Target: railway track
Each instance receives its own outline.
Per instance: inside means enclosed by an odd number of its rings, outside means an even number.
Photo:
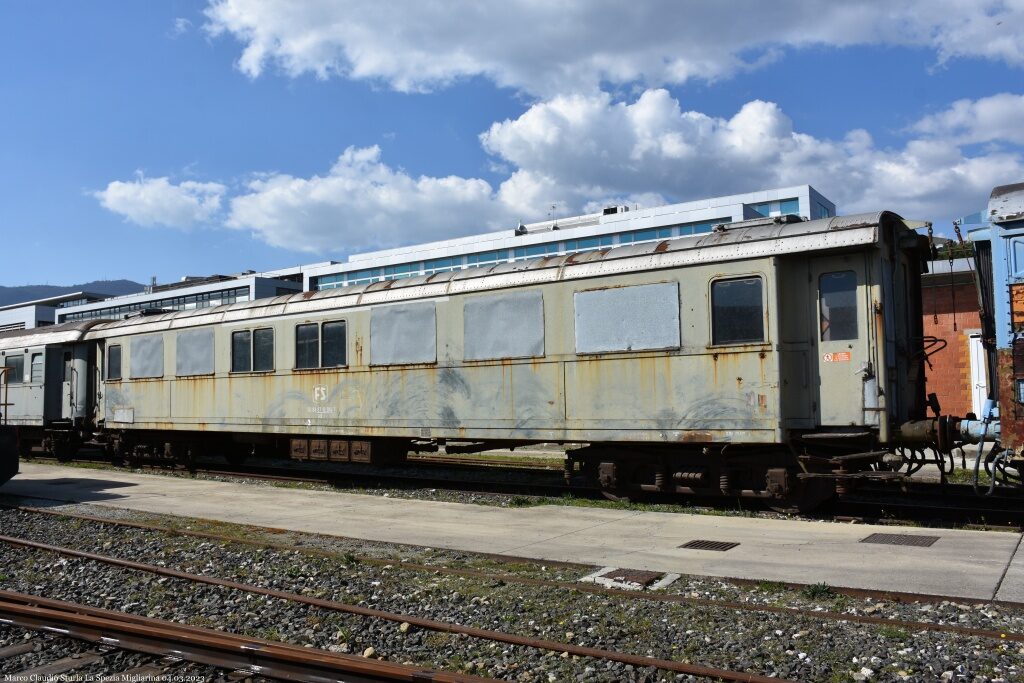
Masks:
[[[1024,633],[967,627],[954,624],[907,620],[775,605],[700,598],[673,593],[611,588],[594,584],[530,578],[502,572],[487,572],[374,558],[362,556],[355,558],[362,563],[394,566],[416,572],[449,574],[461,577],[552,588],[614,598],[627,598],[641,601],[678,603],[706,608],[801,617],[826,622],[851,622],[901,629],[911,632],[926,631],[961,635],[1003,642],[1024,642]],[[188,574],[171,569],[24,539],[0,535],[0,543],[39,550],[177,578],[183,578],[323,606],[323,601],[211,577]],[[245,540],[206,532],[168,528],[163,526],[22,506],[17,506],[22,511],[163,533],[189,536],[226,543],[240,543],[257,547],[293,552],[296,548],[290,545]],[[830,590],[852,596],[899,602],[965,602],[961,597],[888,591],[834,588]],[[1001,601],[985,601],[977,604],[997,604],[1024,610],[1024,604]],[[302,547],[301,553],[330,556],[331,552]],[[342,604],[329,602],[337,609],[362,609]],[[793,588],[808,588],[805,584],[792,583],[786,585]],[[522,558],[504,558],[518,563]],[[402,615],[388,615],[394,618],[407,619]],[[737,583],[749,584],[753,582],[744,580]]]
[[[75,605],[0,590],[0,617],[15,625],[39,629],[64,628],[69,636],[159,654],[183,647],[189,660],[219,666],[250,669],[270,677],[317,681],[333,680],[314,667],[335,667],[369,660],[241,636],[80,605]],[[766,683],[785,679],[648,656],[591,647],[458,624],[410,614],[403,614],[205,575],[194,574],[171,568],[7,536],[0,536],[0,543],[32,551],[45,552],[192,583],[209,585],[328,610],[511,646],[539,649],[568,656],[615,662],[641,668],[650,668],[715,680]],[[368,674],[393,677],[366,678],[350,677],[343,680],[477,681],[485,679],[400,667],[396,672],[385,667],[381,672],[374,668]],[[305,671],[306,661],[297,658],[299,652],[308,658],[317,677],[295,677],[295,671]],[[132,640],[133,636],[148,638],[159,636],[164,639],[152,646]],[[348,673],[366,675],[365,669]],[[244,660],[254,652],[260,656]],[[39,615],[40,621],[32,621],[33,615]]]
[[[7,624],[43,632],[53,632],[105,648],[115,648],[207,665],[230,672],[242,671],[268,678],[317,683],[343,680],[355,683],[389,681],[430,681],[438,683],[480,683],[491,679],[437,671],[248,637],[156,619],[9,591],[0,590],[0,620]],[[74,661],[57,661],[48,666],[20,672],[24,675],[54,675],[102,662],[105,652],[95,651]]]

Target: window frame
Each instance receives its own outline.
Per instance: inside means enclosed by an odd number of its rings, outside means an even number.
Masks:
[[[860,321],[861,316],[858,296],[860,285],[860,278],[857,271],[851,267],[840,270],[832,271],[824,271],[818,274],[817,289],[818,294],[817,309],[819,336],[819,343],[835,343],[859,340],[861,336]],[[833,338],[832,310],[829,309],[830,314],[827,319],[824,314],[825,297],[822,285],[826,276],[835,276],[840,275],[845,276],[848,274],[853,276],[853,290],[842,290],[852,292],[853,302],[851,308],[853,312],[852,324],[854,336],[846,336]],[[828,324],[823,328],[822,324],[827,320]],[[833,294],[837,292],[829,292]]]
[[[123,380],[123,362],[124,358],[123,351],[123,345],[119,343],[106,346],[104,375],[105,381],[115,381],[119,382]],[[111,369],[112,365],[110,359],[111,351],[116,348],[118,351],[118,361],[117,366],[118,372],[116,377],[111,376]]]
[[[348,331],[347,318],[296,323],[293,329],[294,339],[293,349],[295,353],[293,360],[293,372],[315,372],[349,367],[348,344]],[[324,365],[324,325],[341,324],[344,336],[342,351],[343,364]],[[298,367],[298,328],[316,325],[317,333],[317,365]]]
[[[229,374],[267,374],[276,372],[276,335],[274,327],[264,326],[265,327],[248,328],[232,330],[230,336],[230,355]],[[260,369],[256,368],[256,332],[270,331],[271,335],[271,367]],[[249,360],[248,369],[237,369],[235,361],[235,336],[240,334],[248,334],[248,340]]]
[[[9,370],[4,372],[4,380],[6,384],[25,384],[24,353],[5,355],[1,361],[3,366],[14,367],[9,365],[10,358],[19,358],[21,363],[20,370],[21,370],[20,375],[15,375]],[[16,381],[11,381],[11,378],[16,376],[18,377]]]
[[[29,357],[29,384],[45,384],[45,359],[44,352],[32,352]],[[39,379],[36,379],[36,359],[39,360],[38,364],[40,371],[40,375]]]
[[[737,347],[762,347],[770,344],[770,328],[769,321],[765,317],[768,311],[768,297],[767,278],[763,272],[749,272],[738,274],[730,274],[710,279],[707,292],[709,348],[713,349]],[[756,279],[760,281],[762,339],[755,341],[719,342],[715,341],[715,321],[714,288],[717,283],[752,279]]]

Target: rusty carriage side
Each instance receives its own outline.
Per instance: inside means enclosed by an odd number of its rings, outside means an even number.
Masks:
[[[920,344],[920,239],[895,213],[878,214],[810,221],[787,217],[720,226],[710,234],[224,306],[98,324],[85,335],[95,346],[98,421],[118,458],[140,450],[186,459],[197,447],[217,443],[234,458],[262,448],[311,459],[380,461],[441,447],[462,452],[540,442],[570,443],[569,464],[615,496],[643,490],[752,496],[786,504],[812,488],[815,498],[831,494],[831,481],[873,467],[871,459],[838,457],[877,452],[896,438],[895,425],[924,415]],[[808,473],[832,477],[815,482]]]

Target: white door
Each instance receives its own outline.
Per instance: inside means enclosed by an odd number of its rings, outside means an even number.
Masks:
[[[986,354],[980,333],[970,335],[969,340],[972,410],[976,416],[981,417],[983,406],[988,394],[988,384],[986,358]]]
[[[865,425],[865,400],[863,384],[870,366],[868,324],[865,302],[867,287],[864,274],[863,257],[858,254],[845,256],[815,258],[811,264],[811,273],[815,296],[811,302],[813,319],[818,321],[818,329],[814,337],[818,360],[819,396],[819,424],[827,426]]]

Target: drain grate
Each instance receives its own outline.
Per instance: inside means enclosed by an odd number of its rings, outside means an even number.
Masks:
[[[894,545],[922,547],[930,547],[940,538],[939,536],[919,535],[875,533],[861,540],[860,543],[870,543]]]
[[[621,583],[634,583],[645,587],[649,586],[665,576],[663,572],[658,572],[630,569],[614,569],[600,575],[600,577]]]
[[[741,544],[737,542],[731,542],[699,539],[690,541],[678,547],[680,548],[689,549],[719,551],[727,551]]]

